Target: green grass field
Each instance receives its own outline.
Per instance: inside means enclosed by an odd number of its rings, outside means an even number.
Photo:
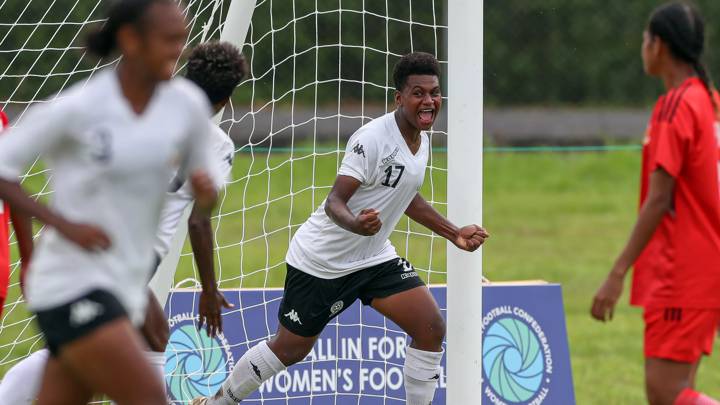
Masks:
[[[628,235],[636,213],[640,153],[634,152],[572,154],[547,153],[529,154],[487,154],[485,160],[485,225],[492,235],[484,250],[485,276],[492,280],[541,279],[561,283],[563,288],[577,401],[581,405],[644,404],[642,363],[642,322],[639,309],[629,308],[625,295],[613,321],[604,325],[590,320],[589,307],[592,296]],[[312,184],[326,186],[332,184],[339,156],[335,153],[318,156],[278,154],[237,154],[234,170],[234,181],[228,188],[219,208],[217,237],[221,287],[280,287],[284,276],[283,258],[290,236],[328,192],[326,187],[312,188]],[[421,228],[403,219],[397,228],[411,233],[396,232],[393,241],[401,254],[405,254],[434,283],[444,282],[445,260],[445,242],[437,238],[432,238]],[[34,331],[23,321],[27,316],[21,305],[6,312],[0,331],[0,373],[32,348],[40,346]],[[435,168],[426,179],[423,194],[430,200],[444,203],[446,155],[434,154],[432,164]],[[714,396],[720,396],[718,359],[711,357],[700,369],[699,388]],[[193,276],[192,257],[186,255],[181,258],[177,281]],[[28,184],[38,191],[42,180],[35,176]],[[18,295],[16,287],[11,293],[10,302]]]

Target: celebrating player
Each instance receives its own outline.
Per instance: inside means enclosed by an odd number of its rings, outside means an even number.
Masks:
[[[302,359],[308,354],[327,323],[359,298],[399,325],[412,338],[404,368],[407,405],[427,405],[432,401],[439,377],[445,324],[436,302],[409,262],[399,257],[388,239],[403,213],[467,251],[477,250],[488,236],[484,229],[476,225],[457,228],[429,205],[418,192],[423,182],[430,147],[428,137],[423,131],[430,129],[440,110],[442,100],[439,82],[440,70],[438,61],[428,53],[412,53],[401,58],[394,70],[396,110],[366,124],[350,138],[336,181],[326,200],[295,234],[286,257],[287,271],[284,294],[279,313],[280,326],[276,335],[269,341],[258,344],[244,354],[214,398],[196,398],[193,405],[234,405],[252,393],[267,379]]]
[[[197,209],[209,211],[217,199],[218,170],[210,159],[211,147],[208,139],[210,107],[206,97],[196,86],[181,78],[171,79],[177,59],[184,48],[187,35],[184,17],[174,0],[126,0],[114,4],[103,27],[89,36],[88,51],[104,58],[118,50],[122,57],[117,69],[105,69],[84,84],[73,86],[56,100],[33,108],[19,126],[0,138],[0,196],[21,212],[38,218],[50,228],[42,235],[33,257],[25,291],[29,308],[34,312],[52,356],[48,359],[38,399],[39,404],[86,404],[94,393],[104,393],[120,405],[166,405],[162,381],[156,376],[143,353],[143,342],[136,328],[144,321],[147,299],[147,283],[154,260],[153,245],[166,188],[175,170],[190,177]],[[20,172],[40,153],[53,173],[53,194],[49,208],[27,196],[17,181]]]
[[[15,210],[11,210],[7,204],[0,200],[0,309],[0,316],[2,313],[8,290],[10,277],[10,260],[9,237],[9,222],[12,221],[21,261],[21,270],[27,268],[33,248],[32,227],[29,217],[22,215]],[[0,110],[0,135],[8,126],[8,120],[4,112]],[[25,281],[21,278],[21,284]]]
[[[642,58],[646,74],[661,78],[667,91],[656,103],[643,149],[641,205],[637,222],[628,242],[594,299],[591,311],[593,317],[601,321],[612,319],[614,307],[622,292],[624,278],[630,266],[634,264],[631,304],[644,307],[645,334],[644,339],[646,391],[650,405],[711,405],[720,403],[694,390],[694,381],[701,356],[710,354],[720,315],[720,206],[718,180],[718,142],[716,136],[716,97],[706,70],[701,61],[704,47],[704,22],[695,6],[682,2],[672,2],[655,10],[643,35]]]
[[[186,77],[203,89],[212,104],[215,114],[223,109],[233,91],[246,73],[245,61],[239,51],[229,43],[209,42],[196,47],[189,56]],[[220,308],[230,306],[218,291],[214,276],[213,241],[209,212],[193,207],[188,222],[188,230],[203,288],[200,299],[200,323],[207,323],[208,333],[211,337],[222,330]],[[44,349],[36,352],[13,367],[5,375],[0,386],[0,398],[16,405],[31,405],[36,397],[49,353]],[[178,177],[172,181],[163,207],[155,244],[155,252],[159,261],[166,256],[182,215],[188,205],[192,204],[193,196],[190,184]],[[150,293],[146,317],[141,331],[149,346],[148,361],[158,368],[158,375],[164,375],[165,351],[169,333],[168,324],[163,310],[154,294]],[[229,177],[234,151],[234,144],[228,135],[214,124],[211,140],[214,158],[220,167],[224,178]]]

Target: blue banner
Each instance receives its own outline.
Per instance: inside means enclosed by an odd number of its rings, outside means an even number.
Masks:
[[[555,284],[508,284],[483,287],[483,403],[496,405],[515,404],[540,405],[574,405],[575,401],[563,307],[561,287]]]
[[[483,399],[485,404],[574,404],[571,375],[560,288],[557,284],[536,286],[494,286],[484,288]],[[370,308],[356,302],[329,324],[306,359],[265,382],[257,392],[242,402],[271,405],[331,404],[404,405],[403,366],[408,341],[400,328]],[[251,347],[273,335],[278,325],[277,313],[283,290],[264,289],[260,290],[225,290],[225,296],[236,307],[223,315],[224,333],[215,338],[209,338],[204,331],[197,331],[198,292],[189,290],[176,290],[170,295],[166,307],[171,329],[170,340],[166,354],[166,379],[169,397],[176,403],[186,403],[194,397],[212,395],[218,390],[237,360]],[[445,404],[447,378],[443,359],[443,370],[433,404]],[[432,287],[431,291],[442,309],[446,306],[446,287]]]

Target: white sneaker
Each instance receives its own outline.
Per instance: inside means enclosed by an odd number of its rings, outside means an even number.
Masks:
[[[190,405],[207,405],[208,403],[208,398],[206,397],[199,397],[194,399],[193,399]]]

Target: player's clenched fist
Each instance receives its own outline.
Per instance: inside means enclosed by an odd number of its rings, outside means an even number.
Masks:
[[[454,243],[460,249],[472,252],[479,248],[489,236],[489,235],[485,229],[477,225],[469,225],[460,229],[457,237]]]
[[[354,226],[354,232],[361,235],[367,236],[371,236],[376,234],[380,230],[382,223],[379,217],[379,211],[372,209],[364,209],[356,216]]]

